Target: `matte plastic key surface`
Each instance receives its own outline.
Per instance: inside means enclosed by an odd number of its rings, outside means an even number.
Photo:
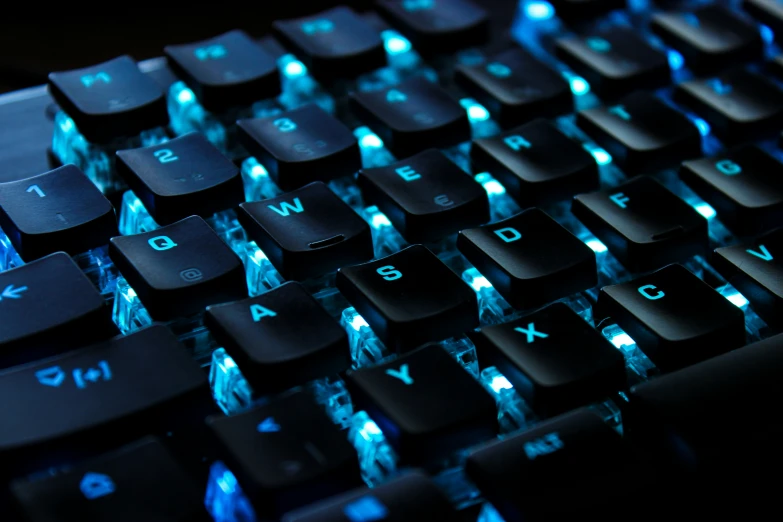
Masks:
[[[168,125],[168,117],[165,96],[160,86],[151,78],[140,71],[135,61],[128,56],[122,56],[103,63],[79,69],[50,73],[49,78],[49,89],[56,102],[73,120],[81,133],[89,142],[104,143],[116,138],[134,136],[143,131]]]
[[[156,222],[161,225],[167,225],[193,215],[208,217],[219,211],[230,209],[244,200],[244,187],[238,168],[200,133],[194,132],[168,141],[162,144],[148,147],[117,151],[117,170]]]
[[[252,298],[225,304],[208,307],[205,322],[210,331],[220,345],[224,347],[237,363],[257,393],[277,392],[309,382],[317,378],[336,375],[350,367],[351,359],[346,332],[307,291],[299,282],[288,282],[276,288]]]
[[[670,265],[657,271],[630,281],[601,288],[595,313],[597,322],[609,316],[634,340],[645,354],[663,371],[672,371],[723,353],[743,345],[745,341],[744,313],[740,309],[681,265]]]
[[[18,481],[12,484],[13,497],[29,522],[60,522],[69,516],[78,516],[80,520],[99,522],[203,522],[210,520],[203,504],[203,487],[180,466],[161,442],[152,436],[145,438],[111,453],[86,461],[71,469],[36,481]]]
[[[0,273],[0,368],[34,360],[108,338],[119,333],[111,319],[111,310],[95,287],[68,255],[64,253],[55,253],[17,268]]]
[[[377,336],[392,350],[401,351],[410,350],[427,342],[443,340],[478,326],[477,298],[475,292],[423,245],[413,245],[394,254],[359,265],[341,268],[337,273],[336,285],[339,290],[367,322]]]
[[[119,234],[115,212],[111,204],[90,180],[75,165],[67,165],[48,172],[22,180],[0,184],[0,225],[22,259],[28,262],[59,251],[74,255],[108,244],[110,238]]]
[[[166,433],[181,428],[188,432],[201,423],[204,415],[215,410],[209,391],[207,375],[191,357],[173,334],[165,326],[151,326],[137,332],[66,354],[0,373],[0,393],[20,399],[0,402],[0,451],[6,472],[13,474],[30,471],[103,451],[149,433]]]
[[[245,106],[257,101],[277,96],[281,93],[280,78],[275,57],[266,51],[241,30],[233,30],[218,36],[204,40],[187,44],[166,46],[164,50],[171,68],[193,90],[201,105],[209,111],[220,112],[230,107]]]

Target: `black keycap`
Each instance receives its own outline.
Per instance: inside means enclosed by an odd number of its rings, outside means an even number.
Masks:
[[[352,93],[352,105],[358,116],[370,126],[381,138],[387,147],[399,157],[406,157],[430,148],[446,148],[469,140],[471,135],[470,125],[465,110],[444,90],[436,84],[422,77],[415,77],[393,87],[379,91]]]
[[[760,22],[765,25],[771,28],[774,34],[776,40],[780,41],[783,30],[783,4],[775,0],[742,0],[742,8]]]
[[[201,105],[208,110],[214,112],[221,112],[230,107],[247,106],[256,101],[277,96],[281,93],[280,78],[274,56],[267,52],[241,30],[234,30],[212,38],[188,44],[166,46],[164,50],[170,67],[193,90]]]
[[[0,360],[0,368],[49,356],[73,348],[108,338],[119,333],[111,319],[111,311],[98,291],[74,262],[65,253],[55,253],[17,268],[0,273]]]
[[[80,464],[75,468],[34,481],[17,481],[12,486],[13,496],[29,522],[58,522],[70,516],[95,522],[182,521],[203,522],[210,519],[203,506],[203,488],[187,474],[158,439],[149,437],[111,453]]]
[[[280,38],[305,64],[315,77],[326,81],[338,78],[353,78],[367,72],[386,66],[387,62],[383,42],[378,31],[368,24],[349,7],[339,6],[311,16],[288,20],[274,22],[273,27]]]
[[[701,136],[699,130],[686,116],[647,92],[636,92],[620,100],[618,104],[584,110],[577,113],[577,125],[609,152],[619,165],[629,173],[652,172],[675,166],[683,160],[698,157],[701,153]]]
[[[282,513],[320,499],[362,485],[356,451],[348,441],[346,433],[333,423],[320,406],[306,393],[300,391],[272,401],[247,412],[232,416],[209,417],[207,423],[217,442],[226,464],[235,474],[244,491],[255,505],[260,515],[278,518]]]
[[[494,137],[475,140],[470,151],[474,172],[488,171],[500,181],[512,197],[525,206],[532,206],[569,198],[578,193],[597,189],[599,185],[599,175],[596,161],[585,149],[562,133],[550,122],[540,119]]]
[[[758,234],[779,226],[783,221],[783,165],[776,159],[756,146],[750,145],[731,150],[720,156],[685,162],[679,172],[680,178],[701,197],[716,209],[721,222],[739,234]]]
[[[282,391],[297,385],[304,384],[317,378],[335,375],[350,367],[351,359],[346,332],[318,303],[300,283],[288,282],[259,296],[232,303],[208,307],[204,322],[218,343],[225,348],[237,363],[257,393],[263,394]]]
[[[381,520],[391,522],[404,522],[412,520],[457,520],[458,515],[444,494],[427,475],[419,471],[405,471],[393,479],[371,489],[361,488],[341,496],[328,499],[312,506],[290,513],[283,517],[283,522],[343,522],[347,520],[351,522]]]
[[[458,50],[483,44],[489,36],[489,21],[486,11],[474,2],[465,0],[377,0],[376,5],[381,13],[411,41],[416,50],[421,52],[450,53]]]
[[[506,521],[547,520],[565,515],[593,515],[615,520],[617,515],[612,514],[623,494],[626,482],[633,470],[632,461],[619,434],[603,422],[597,414],[587,409],[580,409],[542,423],[533,428],[507,439],[493,443],[472,453],[466,461],[466,473]],[[638,486],[645,478],[639,477]]]
[[[168,117],[165,96],[162,90],[154,80],[141,72],[131,57],[122,56],[100,64],[80,69],[51,73],[48,82],[50,92],[58,104],[74,121],[80,132],[89,142],[104,143],[118,137],[134,136],[145,130],[168,125]]]
[[[665,86],[670,80],[670,71],[666,55],[650,46],[637,32],[629,28],[614,27],[587,37],[572,36],[557,40],[555,49],[556,54],[576,72],[585,78],[596,93],[605,98],[615,98],[636,90],[650,89]]]
[[[711,264],[744,296],[749,300],[753,308],[768,324],[783,325],[783,227],[747,243],[716,249]]]
[[[493,437],[497,431],[497,410],[494,400],[466,370],[438,345],[429,345],[388,363],[347,373],[346,382],[356,410],[365,410],[384,432],[386,438],[399,455],[401,464],[424,466],[446,457],[455,450]]]
[[[117,151],[117,171],[122,176],[156,222],[161,225],[167,225],[193,215],[208,217],[219,211],[229,209],[244,201],[244,186],[238,168],[200,133],[194,132],[155,146]]]
[[[696,71],[706,71],[724,68],[738,62],[760,58],[763,51],[763,44],[760,33],[756,26],[748,22],[737,14],[719,5],[709,5],[690,12],[676,12],[658,13],[652,17],[651,28],[664,42],[682,54],[688,67]]]
[[[605,244],[611,253],[631,272],[640,272],[654,269],[673,262],[684,261],[695,255],[705,255],[708,249],[708,222],[704,217],[653,178],[642,176],[606,191],[580,195],[573,200],[572,213]]]
[[[284,191],[296,189],[314,181],[327,181],[355,174],[361,167],[361,156],[357,140],[349,128],[316,105],[311,104],[267,118],[244,120],[238,122],[240,140],[249,153],[254,156],[266,167],[275,183]]]
[[[596,261],[595,253],[590,248],[541,210],[533,208],[504,220],[480,227],[460,231],[457,242],[458,249],[489,281],[502,296],[515,307],[524,309],[540,305],[593,287],[597,284]]]
[[[678,84],[674,92],[674,99],[679,102],[692,108],[708,122],[713,132],[721,139],[730,143],[743,141],[779,130],[783,112],[783,92],[769,80],[755,73],[742,70],[734,70],[713,78],[689,81]]]
[[[187,434],[203,422],[203,416],[214,410],[206,374],[165,326],[152,326],[137,332],[54,358],[48,359],[0,374],[0,390],[4,395],[21,398],[0,402],[0,448],[5,470],[11,473],[56,465],[62,458],[71,461],[84,456],[101,452],[150,433],[166,433],[180,428]]]
[[[431,149],[411,157],[384,167],[361,170],[357,180],[366,201],[376,205],[390,220],[396,229],[411,243],[436,241],[463,228],[480,225],[490,220],[488,196],[486,190],[438,150]]]
[[[337,288],[365,319],[375,334],[392,350],[403,351],[414,348],[426,342],[443,340],[478,326],[477,298],[475,292],[424,246],[414,245],[389,256],[360,265],[341,268],[337,273]]]
[[[202,312],[208,305],[240,299],[248,296],[243,265],[239,258],[200,217],[192,216],[176,223],[142,234],[116,237],[111,240],[109,254],[112,260],[131,286],[154,320],[162,321]]]
[[[551,0],[551,4],[555,7],[556,15],[560,18],[566,20],[582,20],[586,18],[591,18],[599,16],[613,10],[625,8],[626,4],[625,0]]]
[[[502,127],[507,128],[527,122],[539,117],[553,117],[573,110],[573,96],[568,82],[556,71],[544,64],[522,49],[516,47],[489,58],[486,63],[471,65],[459,65],[455,72],[455,81],[489,110],[493,117]]]
[[[596,319],[610,317],[634,339],[643,352],[663,371],[675,370],[741,346],[745,340],[744,315],[742,311],[686,269],[680,265],[670,265],[655,272],[627,282],[605,287],[600,291]]]
[[[299,189],[280,196],[262,201],[240,204],[238,218],[251,239],[255,241],[279,272],[287,279],[302,280],[320,276],[334,271],[342,266],[366,261],[373,258],[372,234],[368,224],[322,182],[315,182]]]
[[[22,180],[0,184],[0,225],[23,260],[30,261],[61,250],[74,255],[108,244],[110,238],[119,234],[114,210],[111,204],[90,180],[75,165],[67,165],[42,174]]]
[[[469,334],[476,347],[481,367],[495,366],[536,411],[544,415],[557,414],[591,402],[597,402],[624,388],[626,384],[624,355],[564,303],[556,303],[534,313],[507,323],[484,327]]]

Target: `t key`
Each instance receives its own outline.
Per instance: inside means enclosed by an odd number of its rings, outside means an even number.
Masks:
[[[581,146],[558,130],[554,125],[544,119],[539,119],[491,138],[480,139],[473,142],[471,156],[474,172],[488,171],[499,180],[514,198],[525,206],[539,205],[569,198],[576,194],[597,189],[599,185],[599,174],[595,159]]]
[[[279,392],[295,386],[304,384],[317,378],[335,375],[350,367],[351,359],[346,332],[318,303],[300,283],[288,282],[258,296],[240,301],[208,307],[204,322],[218,343],[224,347],[237,363],[255,391],[261,394]]]
[[[540,305],[591,288],[597,284],[595,252],[541,210],[533,208],[502,221],[471,229],[461,230],[457,242],[458,249],[490,282],[505,299],[515,307],[524,309]]]
[[[111,337],[119,333],[111,319],[111,311],[98,291],[74,262],[65,253],[56,253],[0,274],[0,316],[2,320],[0,331],[0,368],[50,356],[77,347]]]
[[[74,121],[80,131],[88,141],[98,143],[110,142],[113,138],[134,136],[145,130],[168,125],[168,117],[165,96],[160,86],[150,77],[141,72],[131,57],[122,56],[106,62],[85,68],[49,74],[49,89],[55,100]]]
[[[642,176],[606,191],[580,195],[573,200],[572,213],[605,244],[611,253],[631,272],[640,272],[654,269],[673,262],[684,261],[695,255],[704,255],[708,248],[708,222],[703,216],[651,177]]]
[[[760,148],[750,145],[731,150],[720,156],[684,162],[679,172],[680,178],[701,197],[715,208],[722,223],[737,233],[745,235],[759,234],[781,225],[783,221],[783,164]]]
[[[506,128],[528,122],[539,117],[553,117],[573,110],[573,96],[568,82],[554,70],[520,48],[515,47],[488,59],[486,63],[471,65],[458,65],[455,74],[455,81],[487,108],[502,127]]]
[[[305,392],[300,391],[274,400],[249,411],[228,417],[224,416],[207,418],[207,423],[215,437],[226,464],[235,474],[244,491],[255,505],[264,519],[278,519],[282,513],[328,496],[358,487],[362,484],[356,451],[348,441],[345,433],[333,423],[320,406]]]
[[[677,165],[683,160],[698,157],[701,153],[701,136],[697,127],[684,115],[661,101],[649,92],[636,92],[620,100],[618,104],[585,110],[577,113],[577,125],[606,149],[623,168],[634,173],[643,172],[652,172]]]
[[[666,85],[670,80],[670,70],[666,56],[646,43],[637,32],[629,28],[614,27],[603,32],[585,37],[572,36],[556,41],[555,53],[576,72],[585,78],[593,89],[601,96],[607,98],[615,98],[636,90],[652,89]]]
[[[154,320],[162,321],[202,312],[208,305],[245,298],[247,294],[244,268],[239,258],[200,217],[193,216],[176,223],[142,234],[116,237],[111,240],[109,255],[135,292]]]
[[[345,265],[366,261],[373,258],[373,247],[371,231],[368,224],[322,182],[317,182],[280,196],[262,201],[240,204],[238,217],[250,238],[254,240],[284,278],[302,280],[320,276],[332,272]]]
[[[244,200],[244,187],[238,168],[200,133],[194,132],[158,145],[142,148],[117,151],[117,171],[122,176],[156,222],[161,225],[167,225],[193,215],[208,217],[219,211],[230,209]]]
[[[258,100],[276,97],[281,92],[280,77],[277,68],[275,57],[265,51],[245,33],[240,30],[234,30],[209,39],[187,44],[164,47],[169,65],[180,78],[193,90],[201,105],[208,110],[214,112],[221,112],[230,107],[247,106]]]
[[[742,244],[715,249],[711,264],[744,296],[749,300],[753,308],[768,324],[783,325],[783,228],[779,228],[753,241]]]
[[[479,225],[490,220],[487,192],[467,174],[439,151],[431,149],[404,160],[384,167],[361,170],[357,181],[366,200],[378,206],[402,235],[411,243],[436,241],[467,227]]]
[[[0,225],[23,260],[30,261],[58,251],[74,255],[108,244],[110,238],[119,234],[114,209],[110,203],[90,180],[75,165],[66,165],[43,174],[22,180],[0,184]]]
[[[628,282],[605,287],[601,290],[598,301],[596,320],[610,317],[633,338],[644,353],[663,371],[678,369],[741,346],[745,340],[744,315],[742,311],[696,276],[680,265],[670,265],[655,272]]]
[[[352,132],[342,123],[316,105],[311,104],[267,118],[243,120],[238,122],[240,140],[249,153],[265,165],[275,183],[284,191],[296,189],[314,181],[327,181],[355,174],[361,167],[361,157],[358,143]]]
[[[475,292],[423,245],[413,245],[389,256],[360,265],[342,268],[338,271],[336,282],[339,290],[367,322],[373,331],[390,349],[400,351],[410,350],[426,342],[443,340],[478,326],[477,298]]]
[[[366,410],[382,430],[390,443],[397,451],[404,465],[423,466],[447,457],[454,451],[494,436],[497,431],[497,410],[493,399],[466,370],[438,345],[429,345],[388,363],[347,373],[346,382],[356,410]]]
[[[467,114],[460,104],[438,85],[422,77],[415,77],[393,87],[378,91],[352,93],[352,105],[358,116],[368,124],[382,139],[388,148],[399,157],[406,157],[430,148],[446,148],[471,139],[471,131]]]

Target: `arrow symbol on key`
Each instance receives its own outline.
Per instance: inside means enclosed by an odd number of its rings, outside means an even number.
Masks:
[[[3,299],[21,299],[21,293],[27,291],[29,287],[23,286],[18,288],[14,288],[14,285],[8,285],[3,291],[0,295],[0,302]]]

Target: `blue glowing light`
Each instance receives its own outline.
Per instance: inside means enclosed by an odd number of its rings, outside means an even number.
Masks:
[[[722,287],[717,289],[720,294],[722,295],[733,304],[739,308],[744,310],[749,306],[749,301],[737,290],[731,284],[727,284]]]
[[[124,192],[119,212],[119,232],[123,235],[130,235],[142,233],[157,229],[159,226],[149,214],[146,208],[141,201],[131,190]]]
[[[613,324],[605,327],[601,331],[602,335],[621,351],[625,359],[627,368],[631,370],[642,379],[646,379],[650,373],[656,370],[655,366],[639,348],[634,339],[629,335],[617,324]]]
[[[205,505],[209,513],[216,522],[255,522],[257,518],[251,503],[244,493],[235,476],[222,462],[218,461],[211,466],[205,499]]]
[[[483,172],[474,176],[475,181],[482,185],[487,193],[490,203],[492,221],[496,221],[504,219],[517,213],[521,210],[514,200],[508,195],[504,186],[487,172]]]
[[[674,72],[682,68],[684,64],[684,59],[682,55],[678,52],[670,49],[667,53],[668,60],[670,67]]]
[[[483,505],[477,520],[477,522],[505,522],[505,520],[491,503],[485,502]]]
[[[479,309],[479,317],[482,325],[499,323],[506,319],[514,311],[511,307],[496,290],[488,279],[475,268],[466,269],[462,274],[462,279],[477,293]]]
[[[383,481],[395,472],[397,465],[398,457],[387,441],[382,431],[364,410],[355,413],[352,419],[348,437],[358,453],[360,467],[363,479],[370,485],[376,485]]]
[[[765,25],[760,25],[760,33],[763,40],[768,45],[774,43],[774,34],[773,30],[769,27]]]
[[[467,113],[471,123],[485,121],[489,119],[490,117],[489,111],[483,106],[471,98],[462,98],[460,103]]]
[[[0,230],[0,272],[23,265],[23,261],[11,243],[10,239]]]
[[[585,95],[590,92],[590,86],[588,82],[583,78],[568,71],[562,71],[562,76],[569,82],[572,93],[576,96],[581,96]]]
[[[285,280],[274,267],[266,255],[257,245],[254,241],[246,243],[244,255],[239,256],[244,259],[248,287],[250,296],[255,296],[281,285]]]
[[[709,124],[703,119],[695,116],[690,116],[691,121],[695,124],[701,135],[701,136],[705,137],[709,135],[711,131]]]
[[[348,335],[349,345],[354,368],[359,368],[377,364],[388,358],[390,354],[385,346],[370,328],[368,324],[360,314],[352,307],[344,309],[341,315],[341,325],[346,331]]]
[[[123,277],[118,277],[116,285],[112,316],[113,320],[118,327],[121,333],[126,334],[152,324],[152,319],[148,312],[141,302],[133,288],[127,282]]]
[[[600,166],[609,165],[612,161],[612,157],[607,151],[600,147],[591,143],[585,143],[583,146],[594,158],[597,164]]]
[[[584,242],[586,245],[591,248],[594,252],[598,253],[602,253],[607,252],[607,248],[602,242],[595,238],[591,238]]]
[[[394,156],[385,148],[384,143],[380,137],[365,126],[361,126],[354,129],[353,134],[358,140],[362,157],[362,164],[364,168],[382,167],[393,163],[395,160]]]
[[[388,515],[388,511],[384,504],[375,497],[371,495],[366,495],[345,505],[343,512],[350,522],[371,522],[385,519]]]
[[[91,472],[85,474],[80,483],[80,490],[86,499],[91,500],[109,495],[115,492],[116,488],[115,484],[109,475]]]
[[[524,10],[527,17],[532,20],[547,20],[552,18],[556,12],[553,7],[549,2],[538,0],[525,2]]]
[[[396,252],[403,248],[407,243],[404,239],[394,227],[388,217],[380,211],[377,206],[371,206],[363,209],[359,214],[370,224],[373,240],[374,250],[376,257],[383,257]]]
[[[217,405],[227,414],[234,414],[245,410],[251,406],[253,401],[253,391],[233,359],[227,354],[223,348],[217,348],[212,355],[209,376],[209,381],[213,397]]]
[[[529,407],[516,391],[510,381],[494,366],[490,366],[480,371],[479,382],[492,396],[496,401],[498,412],[498,420],[501,433],[509,433],[525,427],[535,421],[535,416]]]
[[[717,214],[713,207],[706,203],[702,202],[697,204],[693,207],[698,213],[708,220],[714,218]]]
[[[293,79],[307,75],[308,71],[306,66],[292,55],[284,55],[281,59],[279,63],[281,65],[280,69],[286,78]]]
[[[257,201],[272,198],[283,193],[271,178],[267,170],[256,158],[251,156],[244,161],[241,166],[241,173],[244,183],[246,201]]]
[[[167,99],[167,105],[171,127],[175,134],[182,135],[192,132],[201,132],[212,144],[225,153],[228,147],[228,138],[225,124],[219,120],[217,116],[204,109],[197,99],[194,92],[183,82],[179,81],[172,84],[169,88]]]
[[[381,36],[384,41],[385,50],[390,55],[398,55],[408,52],[413,48],[409,40],[397,32],[392,30],[386,30],[381,32]]]

